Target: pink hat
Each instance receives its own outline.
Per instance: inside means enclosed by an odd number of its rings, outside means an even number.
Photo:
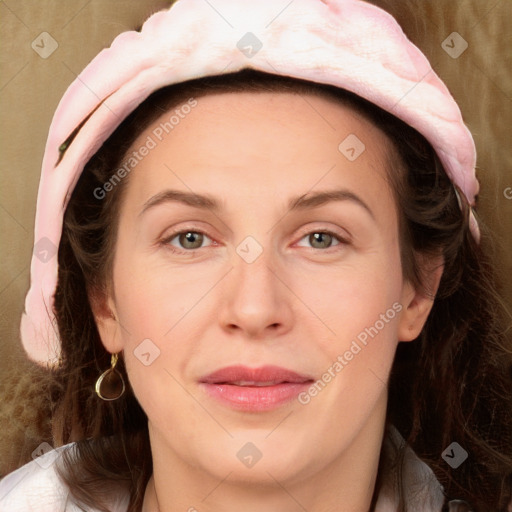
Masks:
[[[452,181],[460,187],[470,204],[474,205],[478,184],[475,175],[476,152],[473,140],[456,103],[421,51],[408,40],[394,18],[382,9],[360,0],[292,0],[283,8],[273,0],[258,0],[249,4],[236,0],[217,0],[214,6],[202,0],[178,0],[170,9],[151,15],[139,32],[131,31],[120,34],[109,48],[100,52],[69,87],[60,102],[52,121],[44,154],[35,221],[35,243],[31,266],[31,283],[21,321],[21,337],[23,345],[30,358],[40,363],[57,364],[60,353],[60,342],[53,308],[58,272],[57,250],[61,237],[64,212],[75,185],[86,163],[125,118],[151,93],[164,86],[204,76],[231,73],[246,67],[340,87],[356,93],[394,115],[419,131],[434,147]],[[473,216],[470,227],[477,240],[480,234]],[[61,160],[59,149],[65,141],[70,142]]]

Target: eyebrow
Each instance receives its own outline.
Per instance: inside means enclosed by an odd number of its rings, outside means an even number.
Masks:
[[[321,191],[313,193],[307,193],[291,199],[288,204],[288,211],[301,211],[322,206],[333,201],[350,201],[360,206],[375,220],[376,218],[370,207],[358,196],[349,190],[343,189],[335,189],[337,190]],[[142,216],[146,211],[158,205],[169,202],[177,202],[200,209],[207,209],[218,213],[221,209],[221,204],[215,197],[208,194],[200,194],[168,189],[158,193],[145,202],[141,211],[138,216]]]

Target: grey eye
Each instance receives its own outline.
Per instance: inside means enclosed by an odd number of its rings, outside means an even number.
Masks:
[[[323,232],[315,232],[308,235],[308,240],[312,247],[321,249],[330,247],[332,244],[335,237],[329,233]]]
[[[204,235],[198,232],[188,231],[190,232],[185,232],[178,235],[179,242],[183,248],[190,249],[196,249],[201,247],[204,239]]]

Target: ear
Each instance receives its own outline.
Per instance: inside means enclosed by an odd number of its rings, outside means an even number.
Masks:
[[[90,305],[102,343],[107,351],[111,353],[117,353],[123,350],[124,346],[121,335],[121,327],[117,319],[118,315],[116,310],[115,303],[111,296],[107,292],[99,291],[94,291],[89,296]]]
[[[424,258],[420,258],[420,264],[422,265],[423,285],[422,289],[416,289],[409,281],[405,281],[403,287],[401,301],[403,308],[400,318],[398,329],[398,341],[412,341],[418,337],[425,324],[434,303],[435,298],[444,269],[444,260],[442,256],[428,259]]]

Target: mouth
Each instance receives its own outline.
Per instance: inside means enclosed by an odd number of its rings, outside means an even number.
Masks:
[[[301,392],[308,388],[314,380],[311,376],[301,374],[278,366],[266,366],[258,368],[251,368],[243,366],[230,366],[209,374],[200,380],[200,386],[206,393],[208,397],[215,400],[223,405],[237,410],[259,412],[271,410],[282,406],[294,399]]]

